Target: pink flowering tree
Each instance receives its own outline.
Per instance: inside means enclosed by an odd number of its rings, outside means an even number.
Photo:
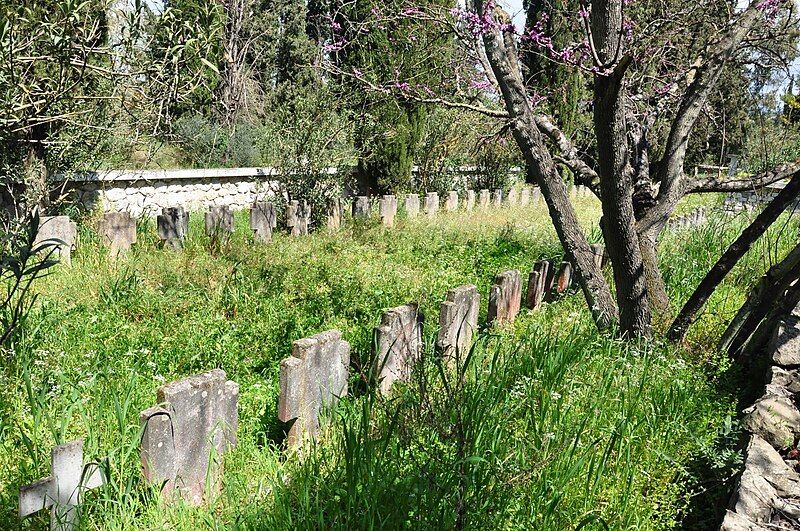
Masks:
[[[475,111],[499,120],[510,130],[524,160],[527,182],[538,183],[567,258],[574,264],[581,287],[599,329],[618,323],[621,334],[630,337],[651,335],[653,312],[666,312],[670,305],[658,265],[658,238],[679,200],[687,194],[752,189],[787,177],[800,170],[800,164],[786,165],[749,178],[692,177],[684,171],[689,141],[713,91],[724,90],[718,83],[725,70],[744,61],[756,61],[781,52],[769,44],[792,32],[796,25],[791,1],[759,0],[737,9],[728,2],[655,4],[630,0],[595,0],[581,3],[578,10],[549,15],[566,17],[582,37],[559,47],[546,31],[546,20],[528,22],[527,29],[516,28],[508,14],[491,0],[475,0],[466,8],[434,6],[409,7],[393,12],[374,13],[375,19],[360,21],[335,45],[344,50],[372,28],[393,20],[415,21],[420,29],[434,26],[458,44],[459,56],[449,76],[454,85],[443,87],[417,83],[413,76],[374,75],[361,69],[348,71],[329,61],[328,69],[358,82],[362,89],[403,99]],[[563,133],[557,118],[550,114],[548,100],[559,87],[549,87],[549,92],[536,90],[520,58],[528,52],[587,75],[592,94],[586,110],[592,114],[592,154],[588,154]],[[577,183],[586,185],[602,200],[602,231],[613,269],[614,291],[594,264],[588,242],[579,225],[559,167],[568,167]],[[341,18],[338,23],[344,27],[349,21]]]

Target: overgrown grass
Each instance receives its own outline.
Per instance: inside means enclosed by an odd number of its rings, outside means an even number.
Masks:
[[[385,401],[367,393],[360,372],[368,364],[372,333],[384,309],[416,300],[427,317],[425,335],[431,344],[440,302],[448,288],[474,282],[482,295],[482,323],[492,276],[511,267],[527,271],[538,258],[560,258],[561,251],[543,207],[440,216],[435,222],[421,219],[387,230],[368,222],[337,233],[294,239],[279,235],[268,245],[255,245],[247,233],[245,216],[237,216],[238,230],[228,248],[212,256],[198,217],[191,220],[193,235],[182,253],[155,249],[155,227],[144,222],[140,228],[140,247],[120,262],[108,259],[86,229],[71,268],[63,267],[40,284],[40,303],[5,358],[0,384],[0,520],[16,527],[15,505],[19,486],[49,474],[49,450],[55,444],[84,436],[86,457],[109,457],[111,484],[85,498],[83,526],[90,529],[295,528],[515,528],[561,529],[596,528],[665,529],[694,514],[698,493],[728,477],[737,456],[728,449],[735,398],[724,384],[725,366],[702,339],[719,333],[730,298],[740,298],[756,270],[738,273],[711,305],[720,316],[702,323],[691,353],[651,343],[627,345],[595,332],[580,294],[564,298],[535,313],[524,312],[515,326],[482,335],[466,368],[458,375],[429,355],[413,382]],[[163,382],[220,366],[241,385],[239,447],[226,457],[224,491],[206,507],[165,506],[140,478],[138,412],[155,403],[155,391]],[[276,419],[279,361],[290,353],[291,341],[334,327],[353,345],[353,397],[341,402],[321,443],[297,456],[281,447],[281,428]],[[734,226],[664,236],[665,275],[676,300],[685,297],[736,230]],[[580,198],[579,213],[586,230],[597,239],[598,203]],[[46,514],[22,521],[22,528],[42,527]]]

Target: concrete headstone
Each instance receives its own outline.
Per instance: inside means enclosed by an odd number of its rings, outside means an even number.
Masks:
[[[467,211],[471,211],[474,209],[476,201],[476,194],[474,190],[467,190],[466,194],[465,203],[465,208]]]
[[[271,241],[273,232],[277,224],[277,218],[274,204],[271,202],[256,202],[251,206],[250,215],[250,227],[254,234],[255,240],[263,242],[267,242]]]
[[[527,187],[525,187],[521,190],[520,195],[520,199],[519,203],[521,206],[525,206],[529,205],[531,197],[531,190]]]
[[[205,232],[207,236],[227,240],[234,229],[234,215],[229,206],[211,206],[205,214]]]
[[[371,215],[371,202],[369,197],[365,196],[357,196],[354,201],[353,204],[352,214],[354,218],[369,218]]]
[[[517,192],[516,188],[512,188],[509,190],[507,198],[507,203],[512,206],[513,206],[517,205],[519,198],[518,192]]]
[[[419,360],[422,347],[422,338],[423,316],[418,310],[418,305],[413,303],[390,309],[383,313],[381,325],[374,330],[374,342],[373,375],[381,393],[388,394],[395,381],[408,381],[412,373],[415,363]]]
[[[128,212],[109,212],[104,214],[98,223],[98,232],[104,245],[108,247],[113,256],[126,252],[137,242],[136,221]]]
[[[458,195],[456,191],[449,191],[445,203],[445,210],[448,212],[452,212],[458,210],[459,200]]]
[[[511,270],[498,274],[495,278],[495,282],[492,286],[490,291],[487,321],[489,325],[497,324],[500,325],[513,322],[520,310],[521,298],[521,276],[519,270]]]
[[[63,263],[68,265],[71,264],[71,252],[76,248],[78,235],[77,224],[71,220],[68,216],[41,216],[40,218],[38,231],[34,243],[35,248],[46,242],[52,245],[48,250],[52,250],[52,257],[57,258]]]
[[[541,201],[542,197],[541,190],[537,187],[532,190],[532,191],[531,195],[533,204],[536,205]]]
[[[311,221],[311,208],[309,203],[305,200],[293,200],[288,203],[287,208],[286,223],[292,236],[301,236],[308,235]]]
[[[326,227],[330,230],[335,231],[341,228],[342,208],[341,200],[338,198],[332,198],[327,203]]]
[[[220,491],[223,467],[222,456],[237,443],[239,385],[227,379],[224,371],[216,369],[209,372],[175,381],[159,388],[157,398],[159,405],[140,412],[140,421],[143,429],[141,441],[140,455],[145,477],[149,484],[161,486],[161,494],[169,501],[180,498],[190,505],[201,505],[208,495]],[[205,491],[208,484],[212,492]]]
[[[526,307],[531,310],[535,310],[539,308],[542,302],[541,281],[541,273],[538,271],[533,271],[529,272],[526,295]]]
[[[51,510],[50,530],[70,531],[78,525],[77,507],[81,502],[81,497],[84,492],[98,487],[106,483],[103,471],[99,464],[94,462],[83,465],[83,440],[77,440],[55,447],[51,453],[51,475],[34,483],[20,488],[18,508],[20,518],[48,508]]]
[[[563,294],[572,286],[572,278],[573,268],[571,263],[565,261],[562,262],[555,281],[555,289],[558,294]]]
[[[479,205],[481,209],[485,210],[489,207],[491,195],[489,189],[482,189],[479,193]]]
[[[420,211],[420,200],[418,194],[407,194],[405,198],[405,208],[406,214],[408,218],[413,218],[417,217]]]
[[[439,207],[439,200],[438,193],[434,192],[430,192],[426,194],[425,201],[425,212],[428,217],[433,217],[437,214]]]
[[[495,189],[492,195],[492,203],[494,207],[501,207],[503,203],[503,191],[500,189]]]
[[[446,300],[440,305],[439,326],[436,345],[438,350],[447,358],[451,358],[463,355],[471,345],[473,336],[477,329],[480,304],[480,296],[475,285],[463,285],[447,291]]]
[[[188,226],[189,214],[181,207],[167,207],[162,209],[162,214],[157,216],[157,228],[159,238],[163,245],[167,246],[174,249],[182,249],[186,238],[188,235]]]
[[[293,422],[288,433],[287,443],[291,446],[298,446],[305,437],[317,438],[320,427],[320,413],[323,408],[330,407],[340,398],[348,394],[348,372],[350,361],[350,344],[341,339],[341,333],[335,329],[293,342],[292,355],[282,361],[280,371],[280,390],[278,410],[279,420],[284,423]]]
[[[379,204],[379,214],[381,222],[383,226],[390,227],[394,225],[394,221],[397,211],[397,198],[393,195],[385,195],[381,197]]]

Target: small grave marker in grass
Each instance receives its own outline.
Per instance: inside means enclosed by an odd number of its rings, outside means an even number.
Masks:
[[[521,299],[521,276],[519,270],[510,270],[499,274],[495,278],[495,282],[491,288],[489,300],[488,315],[487,320],[489,325],[500,324],[513,323],[520,309]]]
[[[419,360],[422,347],[422,330],[424,317],[418,310],[417,304],[412,303],[390,309],[383,313],[381,325],[375,329],[373,373],[379,389],[384,394],[388,394],[395,381],[409,381],[415,363]]]

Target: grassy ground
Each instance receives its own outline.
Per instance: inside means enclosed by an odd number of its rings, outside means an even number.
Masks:
[[[482,334],[472,356],[460,370],[442,369],[429,355],[412,384],[401,388],[389,402],[365,393],[359,370],[369,363],[372,330],[384,309],[416,300],[427,318],[426,337],[432,343],[439,304],[450,287],[474,282],[483,296],[481,322],[485,320],[487,295],[493,274],[512,267],[527,272],[537,259],[560,258],[561,250],[542,206],[485,213],[442,214],[435,223],[422,219],[387,230],[368,222],[335,234],[293,239],[279,235],[268,246],[251,243],[243,215],[230,247],[213,256],[202,233],[200,217],[191,219],[193,235],[182,253],[155,249],[155,226],[142,224],[138,249],[123,261],[108,260],[87,229],[71,267],[61,267],[39,284],[40,298],[20,337],[5,355],[0,384],[0,521],[30,529],[44,526],[46,514],[19,522],[14,514],[19,486],[48,475],[50,447],[83,436],[87,457],[109,457],[111,484],[85,497],[83,525],[89,529],[178,529],[207,528],[276,529],[339,528],[573,528],[662,529],[682,525],[706,529],[736,465],[734,410],[728,367],[714,354],[713,341],[757,274],[785,250],[776,232],[760,245],[714,298],[691,336],[690,349],[678,351],[657,343],[626,345],[595,332],[579,293],[554,302],[537,313],[524,312],[515,326]],[[156,389],[165,382],[219,366],[240,384],[239,445],[226,459],[224,491],[206,507],[165,506],[142,481],[138,453],[139,411],[154,404]],[[284,451],[276,415],[279,361],[290,354],[291,341],[331,328],[339,328],[353,347],[353,397],[341,403],[321,444],[305,450],[303,460]],[[665,277],[676,302],[685,299],[741,223],[716,218],[703,230],[664,235]],[[579,199],[579,214],[588,233],[598,240],[599,205],[592,199]]]

